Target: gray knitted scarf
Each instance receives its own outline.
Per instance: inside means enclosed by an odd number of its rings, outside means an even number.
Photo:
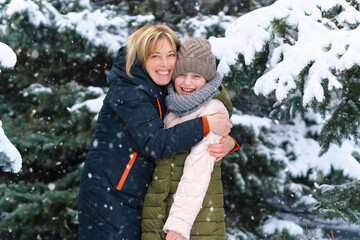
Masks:
[[[217,72],[213,79],[206,83],[204,87],[199,90],[187,95],[181,96],[176,93],[173,83],[168,84],[168,94],[165,100],[166,105],[169,110],[177,115],[182,116],[192,113],[211,100],[214,95],[220,93],[219,87],[221,86],[222,79]]]

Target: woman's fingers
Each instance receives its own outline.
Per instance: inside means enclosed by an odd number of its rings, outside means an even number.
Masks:
[[[232,126],[232,125],[228,118],[223,114],[218,113],[216,114],[215,114],[208,116],[207,117],[210,128],[210,130],[216,134],[224,137],[228,135],[230,133]]]
[[[235,143],[233,139],[230,136],[226,136],[221,139],[219,144],[210,144],[208,147],[208,151],[212,157],[213,156],[216,157],[215,162],[219,161],[220,160],[225,156],[235,147]]]

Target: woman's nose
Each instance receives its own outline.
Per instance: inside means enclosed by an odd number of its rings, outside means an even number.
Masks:
[[[169,65],[168,61],[166,57],[162,57],[160,60],[160,62],[161,66],[166,67]]]

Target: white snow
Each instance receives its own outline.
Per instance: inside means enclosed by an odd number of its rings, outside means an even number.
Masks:
[[[0,8],[0,18],[5,19],[16,13],[20,13],[27,12],[32,23],[38,27],[41,23],[45,26],[58,26],[60,33],[67,28],[75,31],[80,35],[89,40],[96,46],[104,46],[109,52],[114,54],[118,51],[119,47],[124,45],[129,35],[129,32],[123,30],[128,28],[128,24],[131,23],[135,27],[144,22],[150,22],[154,20],[154,16],[150,14],[146,15],[140,15],[132,16],[120,14],[114,10],[98,9],[93,8],[89,0],[80,1],[80,4],[85,7],[85,10],[78,12],[70,12],[66,14],[60,13],[52,4],[47,1],[41,1],[42,10],[41,8],[31,0],[14,0],[2,11]]]
[[[299,200],[294,203],[294,206],[304,205],[307,206],[313,206],[317,203],[319,202],[314,198],[312,196],[308,196],[304,195],[306,196],[301,196]]]
[[[87,91],[93,93],[97,95],[104,95],[104,90],[102,88],[98,87],[89,86],[87,89]]]
[[[230,72],[230,66],[235,64],[239,54],[243,55],[247,65],[251,64],[256,54],[264,49],[266,43],[270,43],[270,51],[268,67],[264,75],[257,80],[254,90],[256,94],[262,94],[266,96],[275,91],[278,102],[288,98],[290,91],[296,88],[296,83],[299,79],[299,75],[303,69],[313,62],[305,79],[305,85],[303,105],[308,106],[314,98],[321,103],[324,98],[324,90],[321,84],[324,79],[329,79],[329,90],[343,87],[337,80],[333,72],[338,73],[360,64],[360,46],[357,42],[360,38],[360,26],[352,30],[351,25],[360,25],[360,13],[344,0],[331,0],[327,1],[317,0],[278,0],[273,5],[253,11],[240,17],[227,28],[225,37],[221,38],[210,37],[213,51],[219,60],[218,70],[223,76]],[[284,37],[275,32],[272,21],[279,18],[295,29]],[[322,13],[336,6],[342,6],[343,10],[335,19],[329,19],[322,17]]]
[[[0,119],[0,153],[5,153],[5,154],[8,158],[10,166],[6,165],[4,165],[5,163],[4,162],[0,162],[0,166],[3,167],[3,171],[8,171],[16,173],[20,171],[22,164],[22,158],[19,152],[16,148],[9,140],[5,134],[5,133],[2,127],[2,122]]]
[[[331,167],[337,170],[342,170],[345,175],[355,179],[360,179],[360,164],[352,154],[354,152],[360,152],[360,147],[356,145],[351,141],[345,140],[341,147],[335,145],[330,148],[329,151],[320,157],[320,147],[317,141],[307,136],[309,132],[313,133],[320,130],[322,122],[318,122],[318,126],[308,128],[303,120],[298,117],[293,120],[293,124],[284,125],[270,119],[261,117],[242,114],[238,111],[234,111],[231,121],[234,125],[240,124],[253,130],[256,135],[266,129],[265,135],[267,140],[276,146],[272,149],[263,145],[259,145],[259,152],[264,154],[269,158],[284,162],[286,165],[286,170],[294,177],[306,176],[307,173],[311,168],[315,173],[311,176],[312,180],[316,180],[316,173],[320,172],[325,175],[331,174]],[[321,119],[319,115],[309,112],[308,117],[314,120]],[[296,160],[289,160],[287,153],[295,152]],[[280,147],[283,143],[287,143],[287,147],[286,151]]]
[[[272,120],[268,118],[264,117],[253,116],[245,114],[243,114],[242,116],[240,112],[235,110],[233,115],[231,118],[231,122],[235,125],[241,125],[246,126],[253,130],[255,136],[258,136],[262,128],[264,128],[269,129],[271,126]]]
[[[31,84],[27,89],[28,89],[28,94],[33,94],[35,95],[41,93],[47,93],[51,94],[52,93],[52,89],[50,87],[46,87],[41,84],[37,83],[33,83],[35,84]]]
[[[336,76],[356,65],[360,65],[360,54],[359,33],[360,13],[344,0],[278,0],[271,6],[253,11],[240,17],[227,28],[225,37],[219,38],[213,37],[209,38],[214,53],[219,60],[218,71],[223,75],[229,74],[231,66],[235,65],[239,55],[243,55],[246,65],[251,65],[257,53],[263,51],[267,43],[269,48],[268,62],[266,71],[256,82],[254,89],[256,94],[268,95],[274,93],[279,102],[291,97],[290,92],[297,87],[300,73],[307,67],[311,66],[305,79],[303,101],[304,106],[310,105],[313,100],[322,102],[324,98],[323,80],[327,78],[329,90],[342,89],[341,85]],[[341,146],[332,145],[328,152],[319,157],[320,147],[317,141],[307,135],[321,132],[323,121],[318,113],[306,116],[319,123],[308,128],[300,118],[293,119],[293,125],[284,125],[263,117],[247,115],[235,112],[231,120],[234,125],[239,124],[253,130],[255,136],[262,134],[270,143],[275,144],[274,149],[260,144],[258,151],[275,160],[286,164],[285,173],[279,173],[278,178],[285,180],[287,175],[294,177],[304,177],[312,170],[310,179],[316,181],[319,174],[325,176],[331,173],[331,168],[342,171],[346,175],[354,179],[360,179],[360,163],[353,157],[353,152],[360,152],[360,147],[347,139]],[[272,218],[262,226],[265,233],[272,234],[285,229],[294,235],[303,233],[302,228],[291,221],[286,221]],[[284,36],[277,34],[271,22],[276,19],[281,20],[294,28]],[[329,19],[322,17],[324,12],[335,6],[342,6],[342,11],[335,19]],[[295,204],[312,205],[317,201],[310,196],[302,196]],[[288,187],[294,190],[303,191],[303,185],[293,185]],[[288,153],[294,153],[295,159],[289,159]],[[287,147],[281,147],[285,142]]]
[[[78,103],[72,106],[69,110],[70,111],[76,111],[83,107],[86,107],[90,112],[97,113],[100,111],[103,101],[105,97],[105,95],[103,95],[95,99],[91,99],[84,101],[86,102]]]
[[[0,67],[10,68],[13,67],[16,63],[17,59],[16,55],[11,48],[7,45],[1,42],[0,43]]]
[[[275,218],[271,218],[266,221],[262,228],[263,233],[270,235],[273,235],[277,233],[280,235],[285,230],[290,234],[293,236],[299,235],[303,235],[304,231],[301,226],[298,225],[291,221],[283,220],[278,219],[274,217]]]
[[[5,154],[8,162],[4,161],[0,162],[0,166],[1,166],[3,171],[8,171],[16,173],[20,171],[22,164],[22,158],[19,152],[14,145],[10,142],[5,133],[2,127],[2,122],[0,119],[0,153]],[[16,55],[10,47],[4,43],[0,42],[0,67],[4,67],[9,68],[15,65],[17,60]]]
[[[90,99],[83,102],[81,102],[77,103],[68,109],[71,112],[77,112],[80,108],[85,107],[91,112],[93,113],[97,113],[99,112],[101,108],[106,94],[105,93],[103,89],[99,87],[95,87],[91,86],[87,88],[86,92],[91,93],[98,95],[98,97],[94,99]],[[95,119],[97,119],[97,115],[96,114]]]
[[[32,1],[30,0],[13,0],[7,5],[6,14],[10,16],[18,12],[22,12],[27,11],[29,14],[30,20],[34,25],[38,26],[41,24],[49,24],[49,21],[47,16],[46,16],[40,11],[39,6]]]
[[[185,40],[190,37],[205,37],[208,31],[207,28],[211,28],[213,24],[223,29],[226,29],[230,24],[236,20],[236,17],[232,16],[228,16],[223,13],[225,12],[220,11],[217,15],[203,16],[199,16],[192,18],[186,19],[182,19],[181,21],[181,25],[186,26],[187,26],[191,29],[195,29],[191,36],[187,35],[187,32],[181,34],[181,35],[176,34],[182,41]]]

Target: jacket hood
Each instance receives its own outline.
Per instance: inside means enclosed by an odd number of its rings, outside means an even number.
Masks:
[[[131,72],[134,77],[133,78],[129,77],[126,73],[126,47],[121,47],[119,50],[115,60],[111,69],[106,79],[108,84],[110,85],[115,82],[119,81],[121,82],[125,82],[136,85],[140,88],[143,89],[150,94],[157,98],[163,98],[166,90],[166,86],[160,86],[155,83],[151,78],[147,71],[141,62],[135,59],[135,62],[131,69]]]

